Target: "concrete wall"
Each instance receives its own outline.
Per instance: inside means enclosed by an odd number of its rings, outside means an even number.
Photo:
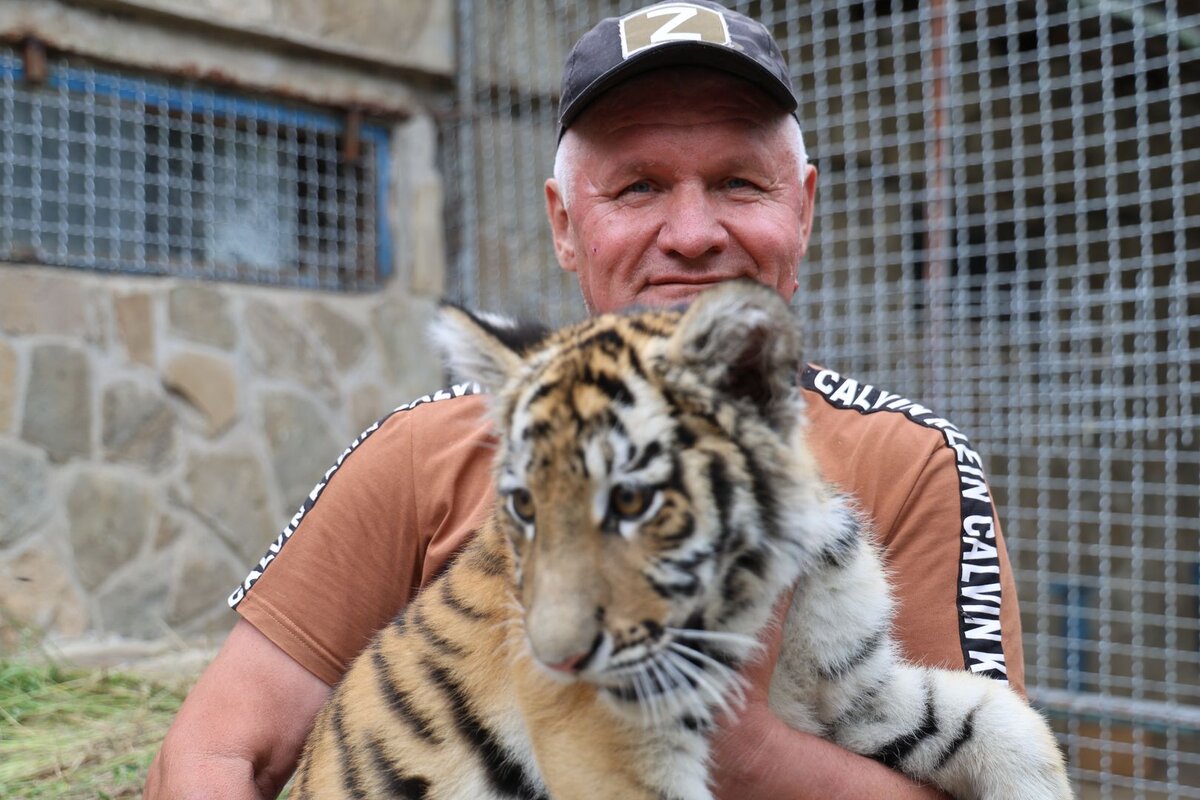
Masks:
[[[342,107],[364,107],[392,121],[392,195],[385,215],[394,241],[391,277],[379,292],[356,295],[79,271],[0,262],[0,654],[31,636],[64,643],[120,637],[140,639],[222,633],[235,619],[224,600],[287,522],[313,485],[362,429],[394,407],[442,386],[442,370],[423,339],[425,325],[445,285],[441,178],[435,166],[437,139],[431,108],[449,93],[453,32],[449,0],[379,0],[341,4],[318,0],[148,0],[128,3],[0,0],[0,38],[15,42],[30,34],[72,54]]]
[[[451,0],[359,0],[342,4],[327,0],[53,0],[0,0],[0,39],[16,42],[33,35],[51,48],[126,66],[211,80],[220,84],[271,92],[279,95],[341,107],[357,106],[386,113],[421,113],[423,95],[448,90],[453,67],[453,24]]]

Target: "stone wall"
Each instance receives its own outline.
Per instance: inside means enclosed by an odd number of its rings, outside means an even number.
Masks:
[[[360,107],[394,121],[386,219],[395,246],[389,279],[378,293],[344,294],[91,272],[0,262],[0,654],[30,634],[60,643],[222,634],[235,620],[224,601],[292,516],[313,485],[361,430],[396,406],[443,385],[442,369],[425,341],[424,328],[445,286],[441,177],[436,167],[437,138],[431,108],[445,99],[453,63],[450,1],[343,4],[290,0],[230,2],[0,0],[0,39],[41,38],[53,49],[113,63],[202,78],[344,108]]]
[[[223,602],[324,472],[358,432],[396,405],[440,386],[441,368],[419,354],[431,302],[401,292],[397,281],[380,295],[352,296],[74,273],[45,268],[0,265],[0,479],[6,499],[0,505],[0,611],[8,631],[31,628],[62,637],[104,632],[141,638],[214,631],[233,622]]]

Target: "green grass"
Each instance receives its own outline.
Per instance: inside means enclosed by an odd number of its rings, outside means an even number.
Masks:
[[[0,798],[42,800],[139,798],[147,769],[191,681],[154,680],[120,672],[72,670],[45,663],[0,660]]]

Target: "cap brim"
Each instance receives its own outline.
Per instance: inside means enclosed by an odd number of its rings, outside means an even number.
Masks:
[[[790,113],[797,109],[798,102],[790,87],[770,70],[750,57],[726,46],[702,42],[681,42],[672,44],[656,46],[634,55],[595,80],[576,96],[570,104],[560,112],[559,137],[598,96],[616,85],[644,72],[668,66],[704,66],[724,71],[745,79],[765,91],[780,103],[782,110]]]

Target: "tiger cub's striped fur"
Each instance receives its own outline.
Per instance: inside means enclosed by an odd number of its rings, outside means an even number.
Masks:
[[[801,364],[791,313],[773,292],[748,282],[708,291],[686,310],[598,317],[529,345],[517,344],[505,326],[450,308],[443,313],[439,336],[458,373],[488,385],[499,444],[495,464],[497,505],[486,525],[446,572],[359,656],[318,717],[298,770],[296,798],[597,798],[695,800],[707,797],[708,736],[719,713],[737,703],[739,667],[749,660],[779,595],[798,582],[769,699],[786,722],[883,761],[962,798],[1052,800],[1071,796],[1058,751],[1043,721],[1004,685],[965,673],[920,668],[900,662],[886,627],[891,602],[879,561],[845,502],[821,482],[803,438],[801,398],[793,383]]]

